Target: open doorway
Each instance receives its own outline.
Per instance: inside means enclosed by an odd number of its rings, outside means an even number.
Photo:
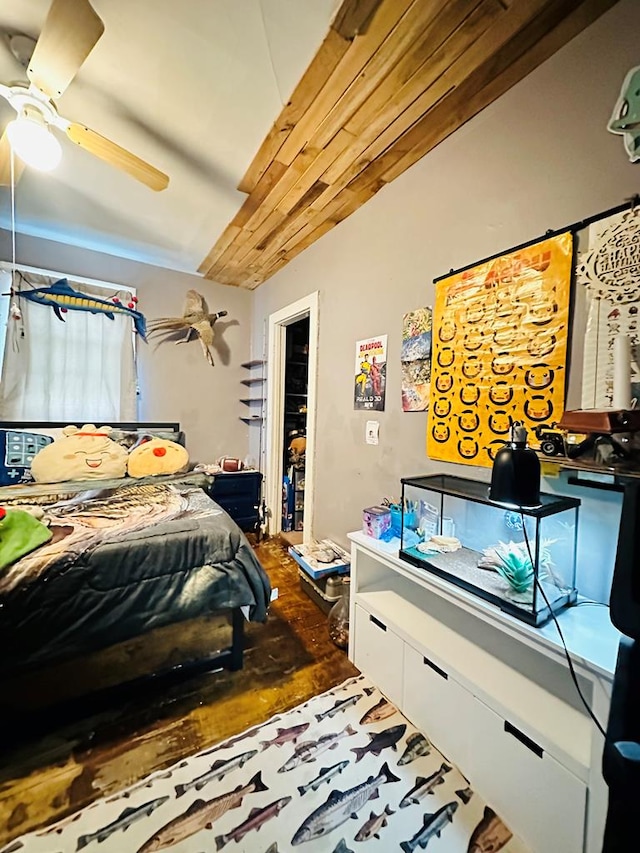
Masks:
[[[266,491],[269,510],[269,531],[271,535],[285,532],[299,542],[309,543],[312,539],[313,503],[316,375],[318,326],[318,294],[314,293],[269,316],[267,375],[267,430]]]

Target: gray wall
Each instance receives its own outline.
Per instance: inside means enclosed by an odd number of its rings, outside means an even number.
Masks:
[[[488,470],[429,461],[425,454],[426,414],[401,412],[399,357],[402,313],[433,302],[432,278],[618,204],[640,190],[640,165],[629,164],[621,139],[608,133],[605,128],[627,70],[640,62],[640,2],[624,0],[518,85],[456,133],[256,291],[254,305],[254,352],[261,352],[263,319],[308,292],[320,291],[320,323],[315,514],[312,531],[317,538],[329,536],[344,544],[347,531],[360,528],[362,508],[378,502],[385,495],[398,495],[400,477],[446,469],[476,478],[488,478]],[[353,411],[354,347],[356,339],[389,334],[386,412],[375,414],[380,422],[380,445],[365,445],[365,422],[373,414]],[[607,595],[620,502],[599,499],[588,515],[600,520],[608,542],[602,546],[597,565],[581,586],[587,595]]]
[[[179,421],[186,433],[188,449],[193,460],[211,461],[223,454],[245,457],[248,451],[248,428],[238,417],[247,411],[238,401],[246,389],[239,382],[247,373],[239,365],[248,359],[250,348],[251,293],[206,281],[201,278],[50,241],[17,235],[17,261],[27,265],[135,287],[139,298],[139,307],[148,319],[182,315],[185,294],[190,287],[203,294],[211,311],[228,310],[228,316],[215,324],[220,350],[215,357],[215,368],[208,365],[197,342],[177,345],[140,342],[138,347],[140,396],[139,403],[139,419],[143,421]],[[11,255],[10,234],[0,230],[0,259],[7,260]]]

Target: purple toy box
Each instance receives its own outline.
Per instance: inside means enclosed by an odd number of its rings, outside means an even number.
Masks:
[[[363,533],[377,539],[381,538],[382,534],[391,526],[391,513],[389,508],[384,506],[373,506],[363,510]]]

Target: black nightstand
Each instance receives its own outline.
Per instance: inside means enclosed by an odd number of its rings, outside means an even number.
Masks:
[[[242,471],[235,473],[225,473],[215,474],[213,484],[209,491],[211,498],[219,504],[236,522],[241,529],[246,532],[257,532],[260,520],[261,491],[263,474],[257,471]]]

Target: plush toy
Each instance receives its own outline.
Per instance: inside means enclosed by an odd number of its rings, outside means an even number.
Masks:
[[[0,571],[22,557],[44,544],[52,538],[52,534],[48,527],[35,517],[31,512],[23,510],[7,510],[0,506]]]
[[[81,429],[76,426],[68,426],[64,428],[62,437],[42,449],[34,456],[31,466],[31,473],[36,482],[51,483],[74,480],[121,478],[125,476],[127,464],[127,450],[109,438],[111,427],[104,426],[97,428],[92,424],[85,424]]]
[[[188,452],[182,445],[166,439],[158,438],[143,439],[130,451],[127,468],[129,476],[139,478],[152,475],[171,474],[186,470],[189,460]]]

